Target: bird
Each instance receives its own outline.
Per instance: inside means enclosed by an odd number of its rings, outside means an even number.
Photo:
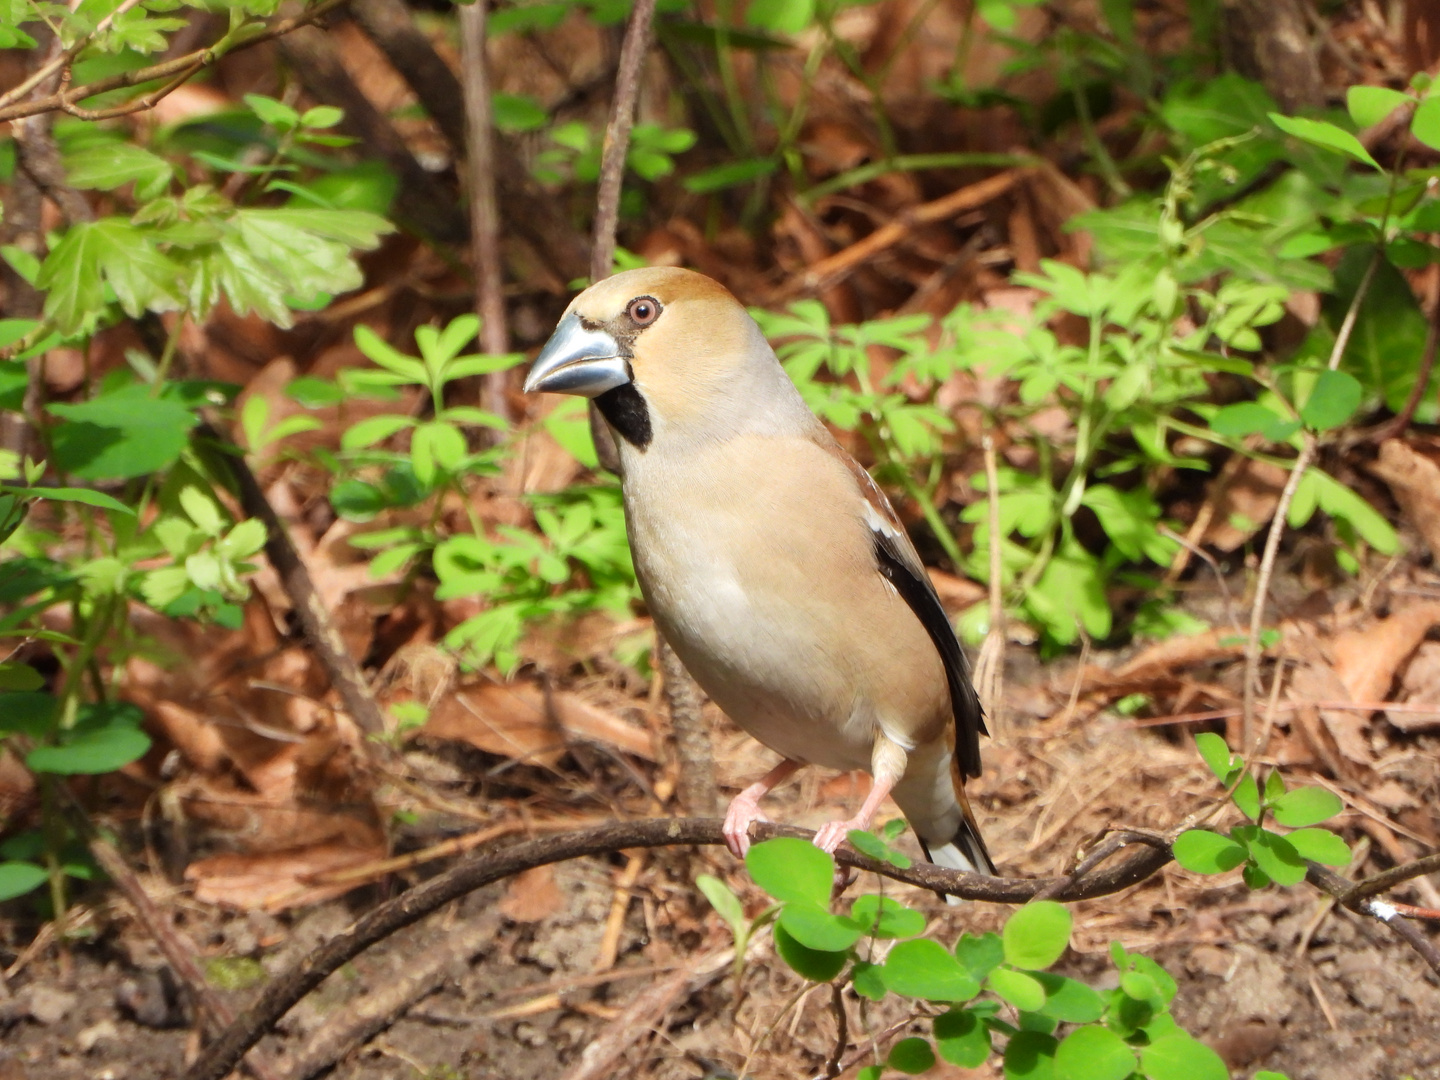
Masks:
[[[987,731],[965,657],[923,564],[887,497],[809,408],[749,313],[723,284],[678,266],[631,269],[595,283],[575,297],[527,373],[523,390],[577,395],[592,400],[616,441],[628,539],[642,596],[656,626],[703,691],[738,725],[784,760],[730,802],[722,829],[726,845],[742,859],[763,797],[805,765],[872,774],[872,788],[853,817],[822,824],[813,843],[832,854],[852,829],[868,829],[886,796],[893,798],[934,865],[996,876],[965,791],[965,779],[981,773],[979,736]]]

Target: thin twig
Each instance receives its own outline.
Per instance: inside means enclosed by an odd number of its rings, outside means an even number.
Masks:
[[[1376,874],[1359,882],[1346,894],[1345,899],[1351,901],[1358,901],[1386,891],[1406,881],[1434,873],[1440,873],[1440,853],[1435,853]]]
[[[609,276],[614,258],[623,176],[640,84],[641,71],[648,46],[656,0],[637,0],[628,25],[620,55],[613,108],[604,134],[591,259],[591,281],[596,282]]]
[[[826,1076],[832,1078],[837,1077],[841,1070],[841,1059],[848,1046],[848,1019],[844,1001],[843,988],[837,983],[832,983],[832,1011],[836,1017],[837,1029],[835,1046],[830,1058],[826,1063]]]
[[[152,900],[135,873],[131,870],[115,847],[92,831],[77,805],[75,815],[84,825],[83,831],[89,833],[88,847],[96,862],[130,903],[140,924],[147,930],[176,976],[193,995],[208,1025],[217,1032],[234,1022],[235,1014],[228,1004],[212,989],[195,960],[200,953],[197,947]],[[244,1063],[259,1080],[272,1080],[277,1074],[267,1055],[252,1047]]]
[[[1289,509],[1301,481],[1317,451],[1318,443],[1314,434],[1306,430],[1301,452],[1295,461],[1274,512],[1258,572],[1245,653],[1241,747],[1250,747],[1254,730],[1256,687],[1261,656],[1260,637],[1269,590]],[[1329,371],[1337,369],[1347,347],[1361,308],[1380,263],[1381,250],[1377,248],[1361,280],[1336,337],[1328,363]]]
[[[0,105],[0,122],[64,109],[65,105],[117,89],[122,89],[162,79],[168,79],[196,64],[209,65],[220,57],[212,46],[142,68],[99,79],[85,85],[30,100]],[[350,0],[323,0],[301,15],[280,20],[263,30],[234,44],[225,51],[225,55],[275,39],[316,21]],[[12,89],[0,101],[14,100],[15,93]]]
[[[493,120],[486,44],[487,0],[459,5],[459,17],[467,131],[469,204],[477,313],[481,316],[480,344],[484,353],[501,356],[510,350],[504,298],[504,282],[500,255],[501,231],[496,195]],[[481,392],[481,406],[501,418],[510,419],[506,395],[506,372],[498,371],[484,377]]]

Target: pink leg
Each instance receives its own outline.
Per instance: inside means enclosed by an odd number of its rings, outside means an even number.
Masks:
[[[894,787],[895,780],[883,776],[875,778],[871,791],[855,816],[847,820],[828,822],[817,831],[814,840],[815,845],[828,853],[833,853],[846,838],[851,829],[868,829],[881,803]]]
[[[872,758],[873,786],[857,814],[852,819],[827,823],[818,830],[814,839],[815,845],[828,853],[833,853],[852,829],[867,829],[880,805],[905,773],[907,765],[907,751],[880,733],[876,738]]]
[[[723,831],[727,847],[738,858],[743,858],[750,845],[748,831],[751,824],[756,821],[767,820],[759,808],[759,800],[801,768],[802,763],[787,759],[781,762],[759,781],[740,792],[729,804],[724,822]]]

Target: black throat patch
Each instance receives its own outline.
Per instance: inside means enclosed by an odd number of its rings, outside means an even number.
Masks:
[[[644,451],[651,442],[653,433],[647,404],[633,383],[626,383],[606,391],[593,399],[598,409],[613,429],[638,450]]]

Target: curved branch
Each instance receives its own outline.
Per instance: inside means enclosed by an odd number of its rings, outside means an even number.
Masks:
[[[612,823],[520,843],[502,850],[476,852],[450,870],[373,909],[343,933],[329,940],[265,987],[254,1003],[210,1046],[185,1075],[184,1080],[220,1080],[288,1010],[338,968],[375,943],[474,890],[535,867],[576,858],[638,848],[724,844],[721,820],[710,818],[662,818]],[[1118,830],[1070,875],[1039,879],[993,878],[920,863],[901,869],[843,848],[834,855],[839,864],[969,900],[1022,904],[1039,896],[1069,902],[1113,894],[1145,880],[1173,859],[1170,847],[1163,839],[1143,832]],[[1312,864],[1307,880],[1352,910],[1384,921],[1440,973],[1435,946],[1396,909],[1383,901],[1356,896],[1357,886],[1331,870]],[[751,827],[757,841],[782,836],[811,839],[811,831],[762,821]],[[1104,869],[1099,864],[1129,843],[1145,848]]]
[[[609,824],[521,843],[503,850],[478,853],[446,872],[371,910],[346,932],[331,939],[266,986],[253,1005],[238,1018],[187,1072],[184,1080],[222,1080],[240,1058],[288,1010],[338,968],[375,943],[473,890],[540,865],[641,847],[715,845],[723,844],[721,819],[697,819],[653,819]],[[1021,903],[1060,883],[1056,899],[1075,900],[1117,892],[1145,879],[1171,859],[1168,849],[1150,848],[1080,882],[1061,879],[997,879],[918,863],[904,870],[843,849],[835,854],[839,863],[933,890],[976,900]],[[784,835],[809,839],[814,834],[794,827],[759,822],[752,830],[758,840]]]

